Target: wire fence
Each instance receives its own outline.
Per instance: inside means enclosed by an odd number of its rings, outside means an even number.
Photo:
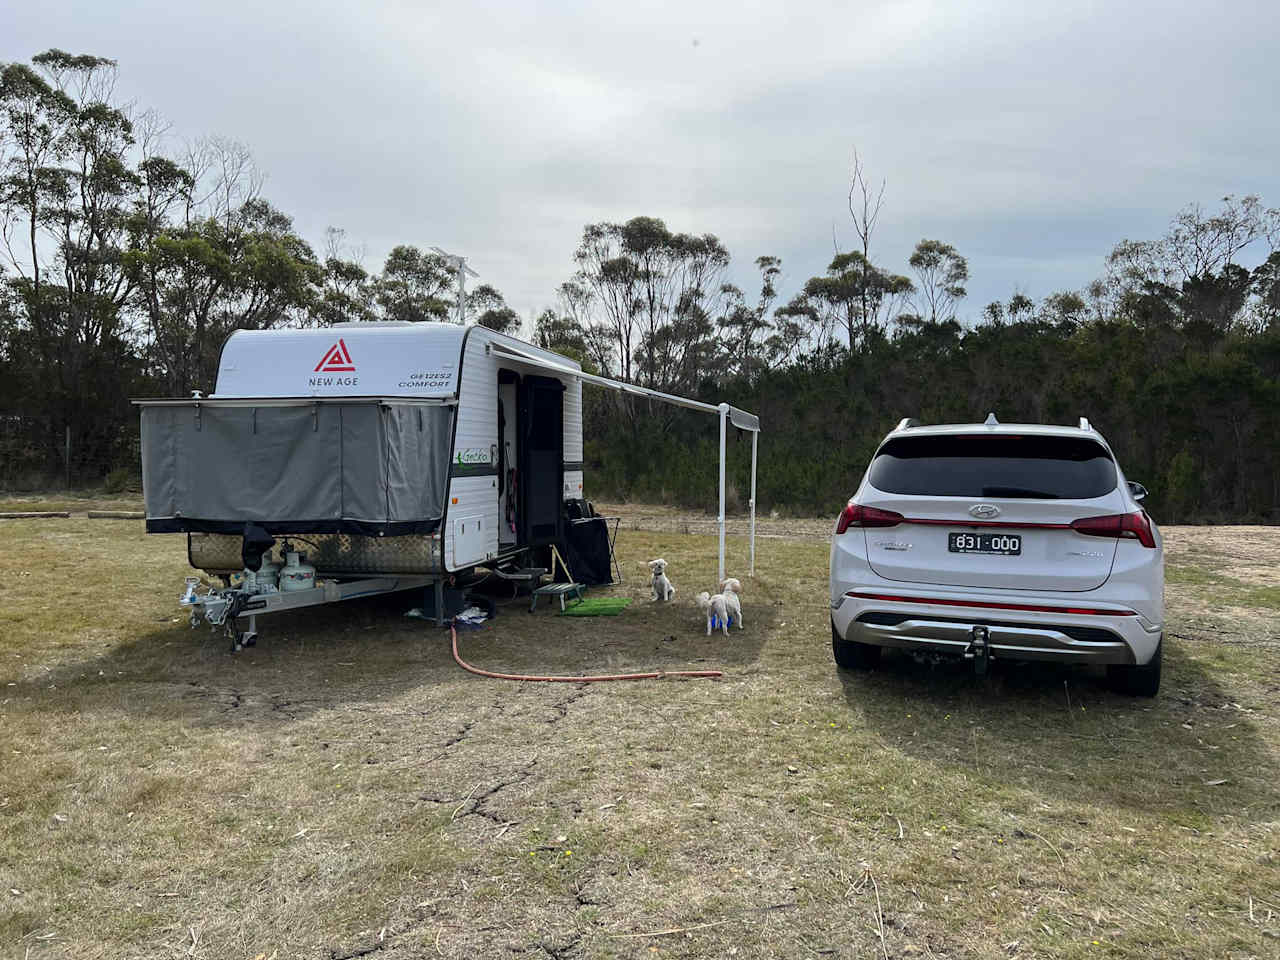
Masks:
[[[112,493],[140,489],[140,445],[136,432],[103,431],[92,424],[80,429],[52,424],[46,418],[27,415],[21,412],[0,412],[0,491],[13,493],[52,490],[104,489]]]

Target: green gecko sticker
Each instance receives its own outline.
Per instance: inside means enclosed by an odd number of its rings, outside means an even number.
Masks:
[[[491,449],[481,448],[468,448],[459,450],[456,457],[456,464],[460,466],[483,465],[488,466],[493,464]]]

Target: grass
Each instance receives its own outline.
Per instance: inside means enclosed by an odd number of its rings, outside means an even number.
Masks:
[[[139,511],[143,509],[141,496],[135,492],[125,492],[117,494],[109,494],[100,489],[51,493],[26,494],[0,493],[0,513],[13,512],[34,512],[67,511],[75,513],[84,513],[90,510]]]
[[[77,519],[0,522],[0,957],[351,957],[370,950],[389,956],[678,957],[1265,957],[1280,951],[1280,616],[1224,557],[1211,562],[1171,542],[1165,688],[1155,702],[1116,697],[1087,669],[1004,666],[982,681],[960,667],[931,669],[892,655],[872,674],[839,673],[831,663],[825,603],[826,544],[778,538],[760,542],[757,577],[744,580],[746,630],[709,637],[691,595],[714,584],[714,538],[624,528],[618,542],[627,584],[591,594],[633,598],[621,617],[574,619],[506,604],[491,629],[460,634],[462,656],[487,669],[538,674],[719,667],[724,680],[593,685],[521,685],[475,678],[453,665],[446,633],[401,614],[417,597],[375,598],[260,620],[260,645],[233,657],[220,635],[191,631],[175,604],[187,568],[182,537],[144,537],[137,522]],[[649,603],[643,560],[664,555],[680,597],[671,607]]]
[[[1218,604],[1250,608],[1262,608],[1280,612],[1280,586],[1257,586],[1223,574],[1216,570],[1190,563],[1169,564],[1166,570],[1166,583],[1178,587],[1188,586],[1206,588]]]

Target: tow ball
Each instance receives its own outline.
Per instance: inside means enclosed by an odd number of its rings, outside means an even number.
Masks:
[[[971,631],[969,644],[964,653],[964,658],[974,660],[975,671],[977,675],[983,675],[987,673],[990,658],[989,633],[988,628],[983,625],[975,625]]]

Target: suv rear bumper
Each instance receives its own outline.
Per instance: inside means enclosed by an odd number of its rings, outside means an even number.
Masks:
[[[896,605],[890,601],[866,600],[845,596],[831,608],[832,624],[838,635],[847,640],[872,645],[961,656],[968,648],[974,626],[987,627],[990,655],[1006,659],[1128,665],[1146,663],[1154,653],[1160,639],[1159,627],[1153,632],[1145,629],[1136,616],[1061,616],[1018,612],[967,610],[941,607],[923,610],[919,603]]]
[[[1078,661],[1100,664],[1131,664],[1135,662],[1133,652],[1119,636],[1112,634],[1110,639],[1076,639],[1070,627],[977,621],[967,622],[922,618],[917,615],[893,624],[863,620],[854,620],[846,633],[846,639],[878,646],[926,650],[946,654],[963,655],[972,640],[972,628],[979,624],[988,628],[988,643],[992,655],[1000,658],[1026,660]],[[1095,634],[1107,634],[1106,630],[1097,630]]]

